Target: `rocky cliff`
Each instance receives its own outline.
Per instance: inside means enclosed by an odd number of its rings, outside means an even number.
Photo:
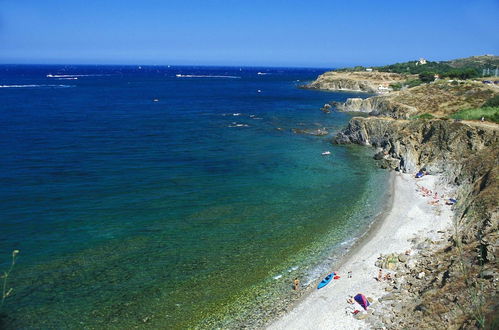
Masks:
[[[387,95],[382,96],[374,96],[366,99],[358,98],[348,98],[346,102],[332,102],[331,104],[341,111],[350,112],[364,112],[374,116],[381,115],[396,118],[401,118],[406,119],[415,114],[418,113],[418,108],[404,104],[393,100]]]
[[[458,203],[455,208],[455,230],[446,247],[432,253],[422,254],[415,268],[405,270],[401,275],[406,277],[406,288],[392,294],[395,300],[401,300],[397,320],[392,322],[389,328],[397,329],[408,328],[442,328],[449,329],[474,328],[482,326],[488,316],[494,317],[494,312],[498,306],[496,281],[499,275],[498,266],[499,254],[499,214],[497,198],[499,194],[499,125],[491,123],[457,122],[446,120],[394,120],[390,118],[371,117],[367,118],[353,118],[345,129],[336,136],[335,143],[353,143],[377,147],[375,156],[383,166],[412,173],[424,166],[431,173],[440,174],[443,180],[456,186]],[[424,281],[413,280],[421,270],[428,274]]]
[[[345,103],[337,102],[331,102],[339,111],[358,112],[366,112],[372,115],[389,117],[402,119],[406,119],[412,116],[428,113],[438,117],[445,117],[459,110],[464,109],[480,107],[489,99],[499,94],[499,90],[495,87],[472,81],[462,82],[437,81],[436,83],[427,84],[404,90],[390,93],[386,95],[373,96],[365,99],[357,98],[349,98]]]
[[[304,86],[304,88],[338,91],[354,91],[361,92],[376,93],[380,91],[380,86],[386,87],[393,83],[404,81],[408,76],[394,73],[368,72],[344,72],[330,71],[321,75],[313,82],[308,85]]]

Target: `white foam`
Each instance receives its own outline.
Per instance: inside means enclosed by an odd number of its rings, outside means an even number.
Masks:
[[[179,78],[222,78],[235,79],[239,79],[242,77],[238,76],[220,75],[192,75],[176,74],[176,77]]]
[[[75,87],[75,85],[41,85],[33,84],[29,84],[27,85],[0,85],[0,88],[48,88],[68,88]]]
[[[247,124],[233,122],[230,126],[229,124],[228,127],[249,127],[249,125]]]
[[[87,77],[108,76],[112,75],[110,74],[47,74],[46,77],[49,78],[68,78]]]
[[[273,279],[277,280],[283,277],[281,276],[283,275],[277,275],[273,277]]]

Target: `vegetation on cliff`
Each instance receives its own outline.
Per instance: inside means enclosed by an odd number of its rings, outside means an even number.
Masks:
[[[480,120],[484,119],[485,120],[494,122],[499,124],[499,107],[480,107],[482,108],[467,109],[461,110],[451,115],[451,118],[455,119],[466,120]]]
[[[499,56],[486,55],[482,56],[475,56],[447,61],[426,61],[422,62],[417,60],[387,65],[383,66],[371,67],[373,71],[397,73],[402,74],[409,74],[426,75],[429,77],[436,74],[442,77],[446,77],[458,79],[467,79],[479,77],[483,76],[483,70],[493,70],[499,66]],[[336,71],[347,71],[351,72],[358,71],[366,71],[367,68],[362,66],[357,66],[355,67],[339,69]]]

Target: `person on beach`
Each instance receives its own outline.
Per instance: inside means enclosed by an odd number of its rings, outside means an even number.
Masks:
[[[293,289],[295,290],[299,290],[299,283],[300,283],[298,279],[299,278],[295,278],[295,280],[293,282]]]
[[[377,277],[377,281],[381,281],[383,277],[382,269],[379,269],[378,275]]]

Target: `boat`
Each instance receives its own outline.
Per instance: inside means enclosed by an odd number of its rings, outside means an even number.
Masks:
[[[332,153],[329,151],[326,151],[322,152],[322,155],[329,155]]]
[[[318,289],[320,289],[327,285],[332,280],[335,275],[335,273],[333,272],[325,277],[319,284],[317,288]]]

